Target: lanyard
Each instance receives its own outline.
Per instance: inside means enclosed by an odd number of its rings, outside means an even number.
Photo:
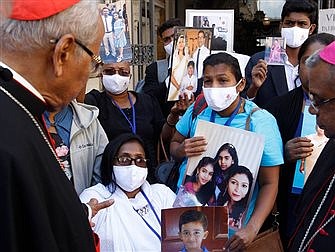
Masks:
[[[301,136],[303,120],[304,116],[304,111],[303,113],[305,106],[306,102],[308,101],[308,97],[306,93],[304,91],[303,93],[304,99],[301,114],[300,112],[300,116],[298,124],[295,132],[294,137],[299,137]]]
[[[136,120],[135,109],[132,101],[129,94],[128,92],[128,99],[131,105],[132,115],[132,122],[133,120],[132,124],[124,112],[116,102],[111,98],[112,103],[117,107],[127,121],[131,127],[132,131],[132,133],[136,134]]]
[[[148,198],[144,192],[144,191],[141,190],[141,192],[146,200],[150,208],[153,212],[156,218],[160,225],[161,225],[161,222],[154,208]],[[133,208],[135,211],[135,212],[139,214],[139,215],[145,223],[149,228],[157,237],[161,242],[161,237],[148,222],[144,219],[142,215],[141,215]]]
[[[238,104],[231,115],[230,116],[229,118],[224,125],[226,126],[230,126],[230,125],[232,121],[235,117],[237,114],[239,109],[242,102],[242,98],[240,98]],[[215,122],[215,116],[216,112],[213,110],[212,109],[210,120],[210,122]]]

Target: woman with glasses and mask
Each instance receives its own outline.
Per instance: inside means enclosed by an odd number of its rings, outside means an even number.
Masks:
[[[180,173],[179,184],[180,184],[186,171],[186,164],[189,157],[202,155],[206,151],[207,145],[207,140],[202,136],[195,136],[195,131],[199,120],[205,120],[210,122],[235,128],[246,129],[247,119],[251,119],[249,130],[256,133],[264,136],[264,148],[258,174],[258,179],[247,210],[245,221],[242,225],[242,228],[237,231],[229,229],[229,238],[224,247],[231,252],[245,250],[249,244],[253,241],[273,207],[277,192],[279,171],[279,165],[283,163],[282,150],[282,143],[278,127],[274,118],[271,114],[264,110],[256,110],[259,108],[253,102],[246,100],[239,95],[244,88],[246,82],[241,73],[239,64],[237,59],[226,53],[219,53],[213,54],[206,58],[204,62],[203,74],[204,78],[203,85],[203,91],[206,102],[208,106],[196,116],[193,118],[193,113],[194,103],[188,108],[183,116],[176,125],[176,132],[171,141],[171,154],[177,161],[183,161],[180,168]]]
[[[158,103],[155,98],[146,94],[138,93],[127,90],[131,80],[130,63],[126,61],[122,61],[117,63],[103,64],[102,71],[101,81],[104,87],[104,91],[93,90],[85,95],[85,103],[96,106],[99,110],[99,114],[98,118],[110,141],[122,133],[131,133],[139,135],[143,140],[148,150],[148,155],[149,161],[148,166],[149,172],[148,177],[148,181],[152,183],[156,182],[155,173],[155,168],[157,165],[157,146],[160,134],[164,125],[164,130],[162,135],[163,140],[171,138],[174,128],[172,124],[166,124]]]
[[[148,170],[147,165],[148,161],[145,150],[145,145],[139,136],[131,133],[120,134],[107,145],[102,158],[101,171],[102,183],[86,189],[80,196],[81,201],[85,203],[89,201],[92,197],[96,198],[99,202],[105,199],[114,199],[114,204],[107,208],[99,211],[98,214],[93,217],[92,222],[96,224],[92,229],[99,235],[101,248],[101,252],[118,251],[161,251],[161,210],[167,208],[171,208],[176,196],[169,188],[162,184],[156,184],[150,185],[146,179],[148,174]]]
[[[335,40],[335,36],[327,33],[318,33],[310,36],[302,45],[298,53],[299,67],[299,75],[295,81],[299,87],[282,96],[274,98],[265,108],[274,115],[277,121],[283,142],[285,146],[284,150],[285,162],[281,167],[280,175],[279,192],[277,200],[277,207],[280,213],[281,222],[279,227],[283,243],[285,247],[292,234],[296,219],[292,214],[300,194],[292,193],[292,185],[297,161],[300,160],[304,163],[305,158],[311,156],[313,149],[313,145],[309,139],[301,135],[304,118],[310,116],[308,109],[311,104],[311,102],[308,96],[309,89],[307,68],[305,64],[306,59],[316,51],[321,49]],[[314,130],[316,120],[311,126]]]

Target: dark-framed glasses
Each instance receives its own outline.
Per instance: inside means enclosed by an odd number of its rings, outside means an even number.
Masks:
[[[167,36],[162,38],[164,44],[169,44],[174,38],[174,34]]]
[[[103,69],[102,73],[105,75],[110,75],[119,74],[120,76],[129,77],[130,75],[130,71],[129,71],[125,69],[119,68],[120,69],[112,68],[105,68],[107,69]]]
[[[316,112],[320,111],[319,110],[319,107],[324,105],[335,100],[335,97],[328,99],[321,99],[314,95],[310,93],[309,92],[309,97],[311,104],[311,105]]]
[[[117,162],[118,165],[122,166],[126,166],[131,165],[134,160],[135,165],[139,166],[140,167],[146,168],[147,166],[147,162],[150,160],[140,157],[132,158],[128,156],[120,156],[115,158]]]
[[[103,66],[103,63],[100,56],[98,55],[96,55],[88,48],[82,43],[79,40],[75,39],[75,43],[87,53],[91,58],[91,67],[90,71],[93,75],[93,73],[97,73],[100,67]],[[51,43],[55,44],[57,43],[59,39],[51,39],[50,42]]]

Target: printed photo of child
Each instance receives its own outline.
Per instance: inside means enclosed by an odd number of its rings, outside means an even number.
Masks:
[[[187,67],[187,73],[183,78],[181,82],[180,90],[180,94],[182,94],[182,93],[187,95],[190,100],[191,98],[192,93],[196,92],[197,88],[197,76],[193,73],[195,73],[194,68],[195,68],[195,64],[192,60],[188,62]]]
[[[195,210],[188,210],[181,214],[179,221],[179,236],[185,246],[179,251],[182,252],[196,251],[203,252],[209,252],[205,246],[202,246],[202,241],[207,238],[209,232],[207,230],[208,225],[208,221],[206,216],[203,212]]]

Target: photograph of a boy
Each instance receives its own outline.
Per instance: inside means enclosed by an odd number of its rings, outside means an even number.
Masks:
[[[190,60],[187,65],[187,74],[185,75],[184,76],[181,82],[180,89],[180,93],[183,93],[189,96],[189,100],[192,93],[196,92],[197,88],[197,78],[195,74],[195,65],[194,61]]]
[[[242,219],[246,210],[250,192],[253,181],[253,176],[249,169],[243,166],[237,166],[228,170],[227,183],[226,188],[224,193],[219,195],[217,202],[217,206],[228,206],[228,220],[229,226],[235,229],[240,229],[242,226]]]
[[[213,178],[214,172],[214,166],[216,162],[214,158],[208,157],[203,157],[199,162],[196,168],[191,176],[185,179],[184,190],[190,193],[195,195],[198,201],[203,205],[214,205],[215,201],[215,193],[214,195],[215,187],[215,183]]]
[[[203,212],[195,210],[187,210],[180,215],[179,222],[179,236],[183,243],[184,247],[179,252],[208,252],[207,247],[201,246],[203,240],[207,238],[209,232],[207,231],[208,225],[208,221],[206,216]]]

